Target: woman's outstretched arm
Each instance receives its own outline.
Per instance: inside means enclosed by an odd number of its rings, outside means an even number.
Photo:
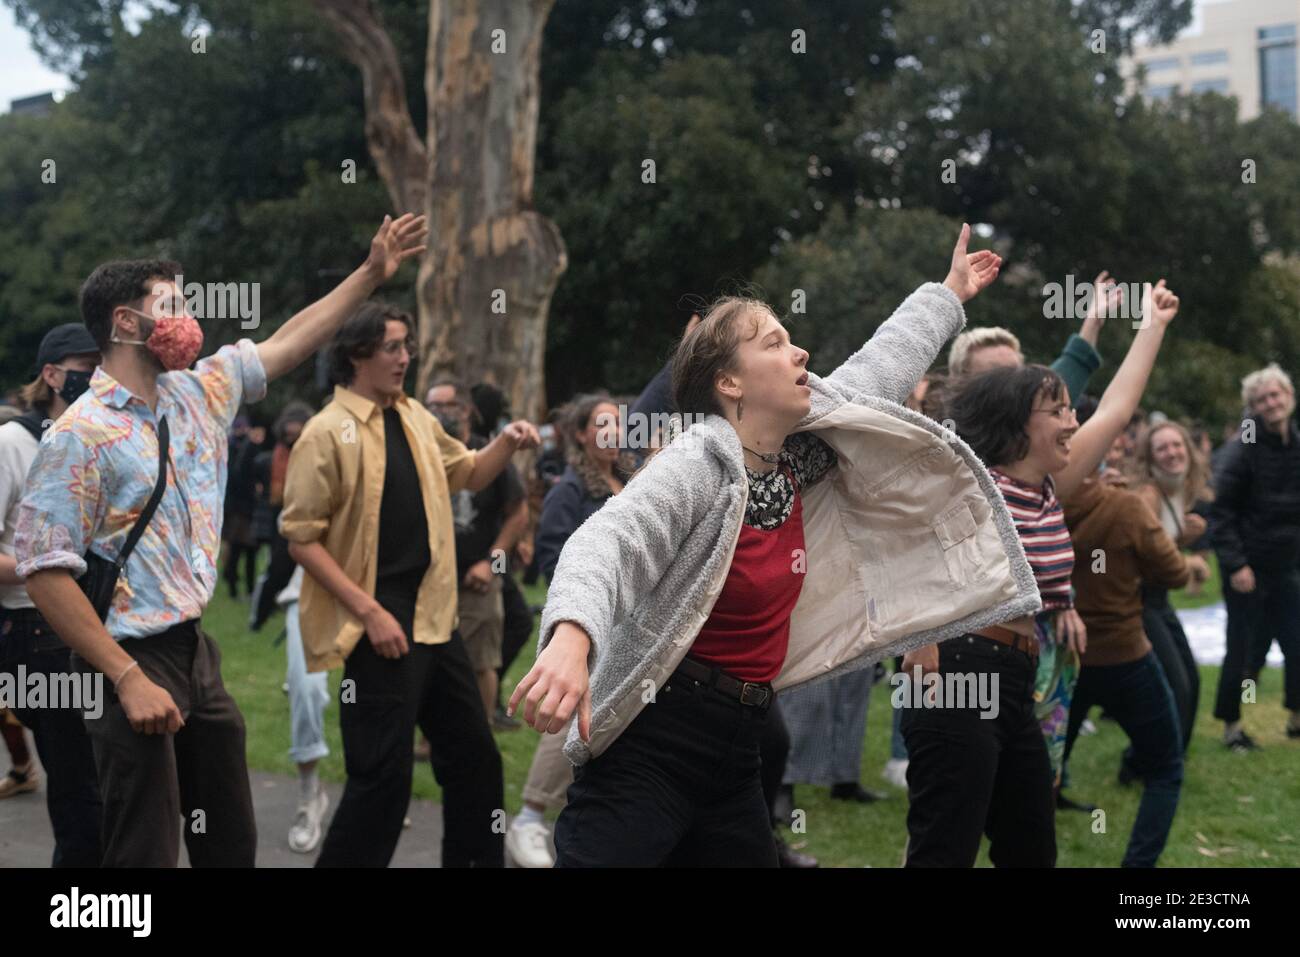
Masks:
[[[990,250],[967,253],[970,226],[964,224],[952,254],[949,272],[943,283],[927,283],[911,294],[864,345],[822,381],[848,402],[861,395],[875,396],[902,403],[932,364],[942,348],[965,324],[963,305],[996,279],[1002,260]]]
[[[565,543],[550,583],[539,631],[539,653],[535,664],[514,691],[508,706],[511,713],[523,702],[526,722],[539,731],[558,733],[578,709],[579,731],[585,741],[589,734],[590,710],[588,680],[592,663],[614,632],[614,625],[655,588],[679,556],[692,531],[710,509],[724,507],[722,468],[713,453],[688,432],[656,455],[625,487],[575,530]]]

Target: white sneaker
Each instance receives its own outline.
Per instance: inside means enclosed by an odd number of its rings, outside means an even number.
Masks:
[[[902,759],[890,758],[882,771],[882,777],[888,782],[896,787],[906,791],[907,787],[906,773],[908,766],[908,760]]]
[[[321,786],[315,798],[303,803],[298,806],[294,822],[289,831],[288,839],[291,850],[298,853],[310,853],[316,849],[322,837],[322,820],[329,805],[329,800],[325,789]]]
[[[516,818],[509,827],[506,838],[506,852],[518,867],[525,868],[553,868],[554,860],[549,847],[549,832],[545,824],[534,822],[522,823]]]

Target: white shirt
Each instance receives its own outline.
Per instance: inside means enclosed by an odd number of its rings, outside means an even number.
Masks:
[[[1178,544],[1183,530],[1183,517],[1187,510],[1184,500],[1182,487],[1173,494],[1164,493],[1161,498],[1159,506],[1159,518],[1164,531]],[[1160,490],[1158,483],[1155,487]]]
[[[14,539],[18,506],[22,496],[25,480],[40,444],[24,426],[13,420],[0,426],[0,554],[15,558]],[[32,608],[34,605],[23,585],[0,585],[0,607],[8,609]]]

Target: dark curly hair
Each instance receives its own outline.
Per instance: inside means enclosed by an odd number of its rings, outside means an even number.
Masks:
[[[1026,429],[1035,400],[1040,396],[1053,400],[1062,399],[1066,389],[1063,380],[1050,368],[1039,365],[1028,365],[1023,367],[1005,367],[990,370],[949,384],[951,390],[946,397],[945,412],[954,423],[955,431],[968,443],[979,458],[988,466],[1010,465],[1028,455],[1030,442]]]
[[[328,358],[329,377],[331,384],[348,386],[354,380],[356,372],[353,360],[371,358],[383,343],[387,322],[391,320],[403,322],[408,331],[408,340],[414,336],[414,321],[410,315],[396,306],[382,302],[376,301],[364,303],[357,312],[344,322],[329,345]]]
[[[107,352],[112,328],[112,312],[117,307],[138,302],[152,291],[152,284],[158,280],[170,282],[182,273],[182,266],[175,261],[163,259],[109,261],[97,266],[83,284],[80,291],[80,309],[84,323],[102,352]]]

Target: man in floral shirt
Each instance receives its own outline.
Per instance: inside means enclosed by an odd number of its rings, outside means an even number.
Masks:
[[[227,432],[240,403],[263,398],[268,381],[286,373],[317,351],[370,293],[394,274],[402,261],[423,251],[424,221],[409,214],[382,224],[365,263],[324,298],[301,311],[261,344],[244,339],[195,364],[203,333],[185,307],[176,262],[144,260],[103,263],[90,275],[81,291],[82,318],[104,355],[87,392],[46,432],[27,481],[16,530],[17,571],[38,608],[88,671],[102,672],[114,685],[100,718],[88,720],[104,805],[104,866],[176,866],[179,850],[176,821],[184,815],[187,851],[194,866],[253,866],[256,836],[246,764],[243,717],[222,684],[218,647],[198,626],[215,586],[227,465]],[[159,506],[118,580],[107,619],[102,623],[75,580],[86,571],[85,553],[115,560],[155,486],[163,442],[168,446],[167,482]]]

